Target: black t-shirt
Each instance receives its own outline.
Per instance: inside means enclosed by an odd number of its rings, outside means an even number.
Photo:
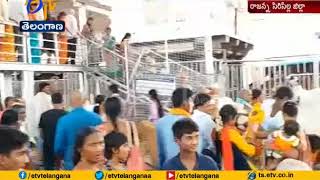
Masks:
[[[55,133],[57,124],[59,119],[67,113],[66,111],[58,109],[53,109],[48,111],[47,111],[42,114],[41,117],[39,125],[39,129],[40,127],[42,129],[44,144],[47,147],[53,147],[54,142],[55,138]]]

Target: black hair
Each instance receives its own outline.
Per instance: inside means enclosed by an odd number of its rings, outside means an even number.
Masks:
[[[16,98],[15,97],[9,96],[10,97],[6,97],[4,101],[5,105],[5,108],[8,108],[8,105],[9,101],[16,101]]]
[[[188,101],[191,97],[192,97],[193,93],[190,89],[186,88],[177,88],[173,93],[171,99],[174,107],[177,108],[182,106],[184,102]]]
[[[112,131],[112,132],[108,134],[104,137],[105,147],[105,158],[110,160],[112,158],[113,154],[113,150],[116,149],[116,150],[120,148],[122,145],[127,143],[128,142],[127,138],[123,133]]]
[[[58,20],[61,20],[61,18],[67,16],[66,12],[63,11],[59,13],[57,17]]]
[[[19,119],[18,112],[14,110],[6,110],[3,114],[1,118],[1,123],[2,125],[6,125],[10,126],[12,125],[16,125]]]
[[[99,105],[94,106],[94,107],[93,111],[97,114],[100,114],[100,105],[103,104],[106,98],[106,96],[104,95],[97,95],[95,98],[95,103]]]
[[[1,128],[0,126],[0,154],[9,155],[13,150],[17,150],[21,148],[29,141],[29,137],[27,135],[20,131],[6,126],[2,126]]]
[[[104,104],[104,107],[106,115],[109,117],[113,125],[115,130],[117,130],[117,119],[118,117],[121,113],[121,102],[119,98],[115,97],[109,97],[111,98],[107,98]]]
[[[231,105],[226,105],[221,108],[219,113],[221,117],[221,119],[224,125],[225,124],[229,122],[229,121],[234,120],[237,115],[237,110]]]
[[[78,133],[78,134],[76,138],[74,149],[74,154],[73,161],[75,165],[81,160],[81,153],[80,155],[79,149],[80,149],[84,146],[86,138],[92,134],[99,132],[98,130],[92,127],[88,127],[83,129]]]
[[[294,120],[287,120],[286,122],[285,120],[284,127],[284,131],[286,135],[290,136],[297,135],[298,132],[300,127],[299,128],[299,123]]]
[[[93,17],[88,17],[87,20],[87,22],[91,20],[94,20]]]
[[[158,115],[160,118],[164,116],[164,111],[161,103],[159,99],[157,91],[155,89],[151,89],[153,90],[150,90],[148,94],[149,94],[151,98],[155,100],[157,103],[158,111]]]
[[[21,110],[25,111],[26,109],[26,107],[25,106],[20,104],[17,104],[13,106],[12,109],[13,110],[17,112],[17,113],[21,113]]]
[[[46,86],[50,86],[50,84],[46,82],[41,82],[39,85],[39,92],[41,92]]]
[[[109,89],[113,94],[118,93],[119,93],[119,86],[117,84],[113,84],[109,86]]]
[[[55,93],[51,95],[52,103],[53,104],[59,104],[63,103],[63,97],[61,93]]]
[[[122,40],[120,41],[122,42],[126,39],[130,38],[131,37],[131,33],[126,33]]]
[[[290,87],[284,86],[280,87],[276,90],[274,97],[279,99],[283,99],[287,97],[289,100],[293,98],[294,94]]]
[[[252,92],[252,100],[254,100],[258,98],[262,95],[262,91],[258,89],[253,89]]]
[[[290,117],[296,117],[298,113],[298,108],[296,103],[291,101],[288,101],[284,103],[282,110],[282,112],[286,114]]]
[[[308,139],[309,140],[312,152],[315,152],[320,150],[320,138],[319,136],[314,134],[309,134],[311,135],[307,135]]]
[[[95,98],[95,103],[100,105],[105,101],[106,97],[105,95],[97,95]]]
[[[185,134],[190,134],[194,132],[198,132],[199,131],[199,127],[198,126],[192,119],[188,118],[182,118],[184,119],[179,120],[173,124],[172,129],[174,137],[178,139],[182,139],[180,138]]]
[[[195,96],[194,103],[195,108],[199,108],[197,107],[202,106],[211,100],[211,98],[208,94],[200,93],[202,94],[198,94]]]

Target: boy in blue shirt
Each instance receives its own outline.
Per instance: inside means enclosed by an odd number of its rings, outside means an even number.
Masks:
[[[175,138],[175,142],[179,145],[180,153],[174,157],[170,159],[165,162],[162,168],[164,170],[218,170],[216,162],[209,157],[202,155],[197,153],[197,150],[199,142],[199,129],[196,123],[192,119],[188,118],[185,118],[178,121],[172,126],[172,130]]]

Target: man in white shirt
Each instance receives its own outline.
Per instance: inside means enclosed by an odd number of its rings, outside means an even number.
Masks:
[[[39,91],[34,97],[30,103],[27,107],[27,129],[29,137],[38,143],[39,143],[40,138],[39,123],[42,112],[43,113],[53,108],[52,101],[51,103],[50,88],[50,84],[45,82],[43,82],[39,84]]]
[[[289,87],[283,86],[284,87],[279,87],[276,92],[274,98],[274,100],[266,100],[263,105],[263,108],[265,112],[265,120],[262,126],[265,131],[270,132],[280,129],[283,125],[284,123],[282,111],[283,104],[287,101],[293,99],[294,95],[292,91]]]
[[[66,17],[65,24],[66,31],[68,39],[68,56],[70,64],[75,64],[76,52],[77,48],[76,48],[78,33],[79,35],[79,30],[77,20],[75,16],[75,11],[72,9],[71,9]]]
[[[206,94],[197,94],[194,100],[195,109],[196,108],[193,113],[192,118],[197,124],[199,126],[200,138],[198,149],[198,152],[202,152],[204,150],[209,150],[214,153],[215,149],[212,138],[212,134],[215,134],[215,131],[216,125],[212,118],[210,114],[216,109],[215,105],[210,96]]]

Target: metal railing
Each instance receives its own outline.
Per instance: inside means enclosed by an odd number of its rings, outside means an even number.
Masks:
[[[68,42],[68,38],[60,33],[36,33],[32,32],[28,33],[19,31],[19,26],[16,24],[8,22],[0,22],[0,26],[4,26],[4,31],[0,31],[0,61],[13,62],[27,63],[32,64],[67,64],[73,61],[75,62],[72,64],[81,64],[84,59],[87,55],[85,54],[87,53],[85,44],[86,42],[78,38],[77,43],[72,43]],[[70,50],[71,48],[67,46],[73,46],[77,50]],[[72,54],[75,54],[74,58]]]

